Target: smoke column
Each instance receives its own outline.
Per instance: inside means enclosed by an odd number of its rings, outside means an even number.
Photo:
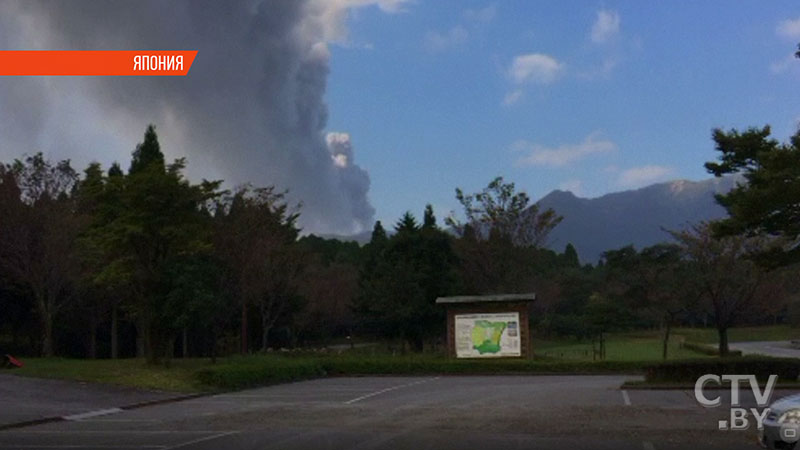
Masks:
[[[107,165],[115,159],[127,167],[129,156],[148,123],[155,123],[167,158],[188,157],[190,178],[223,178],[229,186],[247,182],[290,190],[290,200],[303,202],[301,225],[306,231],[348,233],[369,229],[375,212],[368,199],[370,175],[356,164],[348,133],[324,133],[328,114],[324,98],[329,67],[329,43],[346,38],[345,18],[353,8],[376,5],[386,12],[398,11],[405,0],[372,0],[158,1],[68,1],[23,0],[0,2],[0,49],[111,50],[148,50],[195,49],[199,52],[188,77],[8,77],[0,80],[0,161],[43,150],[51,158],[71,158],[79,169],[94,159]]]

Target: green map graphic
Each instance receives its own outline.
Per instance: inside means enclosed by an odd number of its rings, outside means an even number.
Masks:
[[[486,320],[476,320],[472,329],[471,335],[473,346],[480,354],[489,353],[495,353],[499,352],[501,348],[500,343],[501,336],[507,325],[507,322],[490,322]]]

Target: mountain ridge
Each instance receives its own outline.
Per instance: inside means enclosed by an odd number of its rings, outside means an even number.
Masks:
[[[721,177],[698,181],[678,180],[655,184],[636,189],[610,193],[594,198],[577,197],[572,192],[557,190],[552,191],[537,202],[541,209],[551,208],[564,217],[563,221],[556,227],[548,238],[547,247],[561,252],[568,243],[573,243],[582,262],[597,262],[605,251],[630,245],[640,248],[671,240],[668,230],[680,230],[697,223],[726,217],[727,213],[715,200],[714,194],[726,193],[742,179],[738,177]]]
[[[667,230],[680,230],[697,223],[724,218],[728,213],[715,201],[714,194],[729,192],[743,177],[728,176],[695,181],[680,179],[650,185],[636,189],[613,192],[591,198],[579,197],[569,191],[555,189],[536,202],[542,209],[552,208],[565,219],[549,234],[546,247],[561,253],[568,243],[573,243],[582,263],[595,263],[600,260],[603,252],[631,245],[639,249],[662,242],[672,240]],[[332,234],[320,235],[325,238],[367,243],[371,236],[371,229],[363,232],[349,236]]]

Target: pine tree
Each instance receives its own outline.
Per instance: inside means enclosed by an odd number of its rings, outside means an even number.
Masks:
[[[382,225],[380,221],[376,221],[372,233],[370,243],[380,244],[384,243],[388,240],[386,232]]]
[[[156,166],[163,171],[165,166],[164,156],[160,149],[160,145],[155,130],[155,126],[151,124],[147,128],[145,133],[143,142],[137,145],[136,149],[134,150],[129,173],[132,174],[140,172],[152,166]]]
[[[420,229],[415,217],[408,210],[395,225],[395,231],[398,233],[403,233],[414,232]]]

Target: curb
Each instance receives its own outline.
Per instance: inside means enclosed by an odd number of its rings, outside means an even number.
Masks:
[[[27,427],[57,422],[74,421],[71,417],[76,416],[82,416],[96,412],[101,412],[115,410],[119,410],[117,412],[136,409],[163,404],[174,403],[218,394],[215,392],[208,392],[206,393],[201,393],[184,395],[130,404],[122,406],[106,408],[102,408],[98,410],[77,414],[58,416],[54,416],[31,420],[7,424],[0,424],[0,431]]]

